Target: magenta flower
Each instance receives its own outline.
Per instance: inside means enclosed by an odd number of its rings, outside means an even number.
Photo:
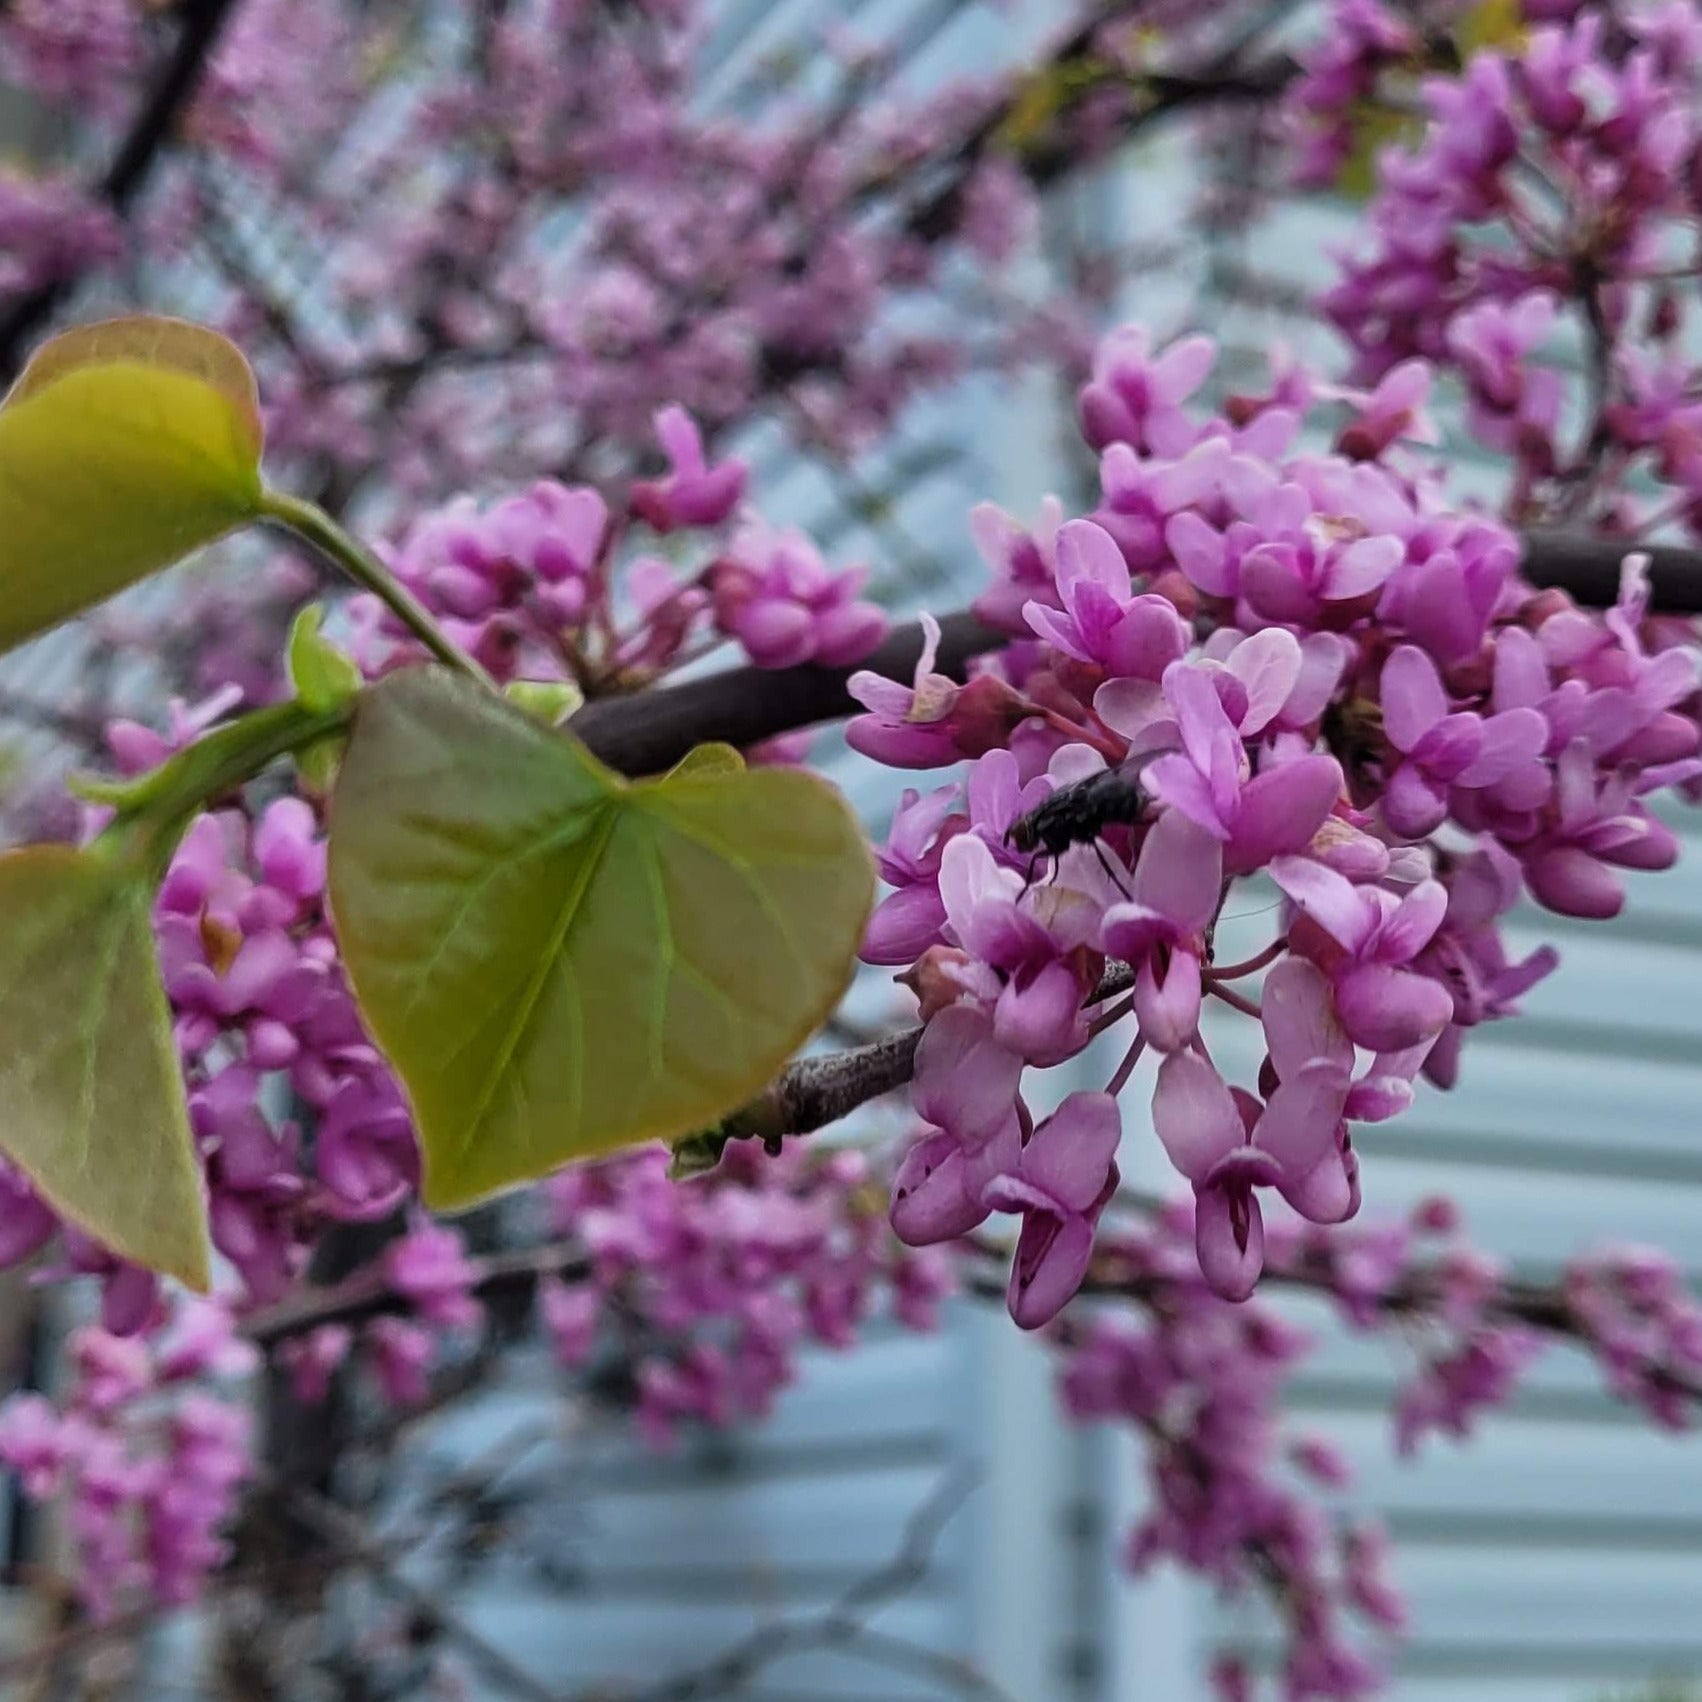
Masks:
[[[1100,475],[1105,500],[1091,518],[1117,542],[1131,571],[1146,574],[1167,565],[1166,528],[1171,517],[1214,498],[1223,482],[1258,476],[1247,459],[1233,459],[1230,444],[1221,437],[1209,437],[1176,460],[1144,459],[1126,442],[1111,443],[1102,457]]]
[[[868,576],[864,570],[832,571],[812,542],[800,529],[780,530],[753,519],[741,527],[709,576],[717,629],[740,642],[757,666],[777,668],[813,661],[840,667],[863,658],[878,644],[888,625],[884,611],[857,596]]]
[[[1530,893],[1542,905],[1560,914],[1590,919],[1606,919],[1617,915],[1624,902],[1624,889],[1609,865],[1644,870],[1668,869],[1677,860],[1679,846],[1674,833],[1637,802],[1637,791],[1664,783],[1659,771],[1601,774],[1586,742],[1579,738],[1566,747],[1557,760],[1552,822],[1536,839],[1517,847]],[[1680,778],[1691,772],[1689,763],[1677,765]]]
[[[1021,1059],[997,1042],[989,1015],[973,1004],[960,1004],[941,1012],[928,1024],[917,1049],[911,1094],[913,1108],[921,1118],[975,1147],[998,1134],[1013,1117],[1022,1070]]]
[[[989,502],[978,503],[969,513],[969,527],[978,551],[993,574],[994,584],[974,601],[973,611],[986,622],[1019,637],[1029,634],[1024,612],[1030,601],[1053,607],[1059,606],[1056,578],[1056,545],[1063,518],[1063,504],[1053,495],[1043,500],[1033,529],[1027,529],[997,505]]]
[[[1091,381],[1079,392],[1078,411],[1083,435],[1096,451],[1120,441],[1141,450],[1167,456],[1183,455],[1198,435],[1179,406],[1201,388],[1215,360],[1215,344],[1203,335],[1183,339],[1158,356],[1149,355],[1149,340],[1145,329],[1129,325],[1104,338],[1095,353]]]
[[[1007,1294],[1010,1315],[1020,1328],[1035,1329],[1050,1321],[1079,1290],[1092,1254],[1095,1224],[1117,1188],[1115,1156],[1122,1132],[1117,1100],[1104,1093],[1075,1092],[1033,1131],[1015,1164],[989,1182],[983,1197],[996,1210],[1022,1213],[1023,1221]]]
[[[1389,656],[1381,677],[1382,722],[1389,742],[1402,757],[1387,774],[1382,810],[1392,832],[1415,841],[1432,833],[1448,815],[1450,788],[1474,789],[1494,786],[1541,757],[1549,737],[1549,725],[1537,710],[1517,707],[1483,718],[1471,712],[1451,713],[1440,676],[1428,654],[1412,645],[1402,645]]]
[[[949,785],[924,796],[912,788],[905,790],[895,811],[886,843],[877,852],[877,866],[882,880],[896,890],[880,901],[869,921],[860,955],[870,964],[908,965],[939,940],[945,923],[945,907],[938,890],[939,865],[947,839],[964,825],[964,817],[955,813],[959,788]]]
[[[1311,1174],[1332,1150],[1348,1088],[1348,1075],[1336,1059],[1315,1058],[1279,1084],[1265,1106],[1246,1093],[1234,1094],[1211,1064],[1197,1053],[1179,1050],[1161,1063],[1152,1105],[1153,1127],[1176,1169],[1194,1185],[1196,1245],[1201,1271],[1212,1288],[1226,1299],[1243,1300],[1252,1292],[1264,1263],[1264,1224],[1255,1189],[1295,1183]]]
[[[1239,518],[1222,534],[1191,509],[1175,515],[1166,527],[1166,545],[1188,579],[1209,596],[1237,599],[1252,617],[1244,626],[1268,622],[1311,628],[1330,620],[1343,608],[1381,589],[1405,556],[1402,538],[1320,512],[1312,491],[1292,480],[1247,493]],[[1368,484],[1378,480],[1374,469],[1358,469]]]
[[[1503,526],[1478,518],[1450,524],[1431,519],[1409,542],[1409,559],[1399,566],[1386,585],[1378,606],[1379,619],[1404,630],[1407,636],[1446,667],[1466,661],[1478,653],[1502,595],[1517,569],[1520,545]]]
[[[1278,856],[1304,848],[1328,817],[1342,790],[1342,771],[1333,756],[1308,755],[1273,764],[1252,776],[1246,749],[1207,670],[1180,662],[1165,673],[1164,690],[1174,712],[1183,749],[1155,759],[1144,771],[1143,784],[1157,797],[1179,810],[1223,845],[1223,867],[1226,874],[1248,874]]]
[[[918,1115],[936,1129],[912,1145],[894,1177],[890,1214],[895,1233],[910,1246],[924,1246],[959,1236],[983,1221],[992,1209],[983,1198],[988,1181],[1016,1158],[1021,1142],[1016,1102],[1023,1061],[997,1042],[988,1013],[967,1002],[941,1011],[929,1022],[918,1046],[912,1084],[912,1104]]]
[[[1424,1060],[1425,1075],[1442,1087],[1454,1086],[1464,1033],[1478,1023],[1516,1014],[1518,998],[1555,969],[1560,959],[1553,946],[1541,946],[1517,963],[1508,959],[1499,920],[1521,897],[1521,866],[1511,854],[1491,839],[1478,850],[1453,859],[1445,874],[1449,902],[1443,923],[1414,965],[1447,988],[1453,1003],[1453,1019]]]
[[[1172,602],[1153,594],[1135,594],[1127,560],[1110,534],[1091,521],[1077,520],[1064,524],[1057,538],[1057,583],[1063,609],[1032,601],[1023,610],[1031,628],[1054,647],[1076,660],[1103,668],[1109,675],[1155,680],[1187,651],[1191,633]]]
[[[940,767],[983,754],[1004,744],[1011,730],[1033,711],[1003,679],[984,673],[963,686],[934,669],[941,634],[938,622],[925,613],[920,619],[925,640],[910,688],[866,669],[852,674],[845,689],[871,713],[853,718],[844,730],[847,742],[855,750],[889,766],[910,769]]]
[[[743,461],[733,458],[711,465],[706,458],[702,437],[694,420],[685,409],[674,404],[659,411],[654,420],[656,434],[672,466],[665,478],[634,483],[630,499],[634,512],[661,533],[684,527],[717,525],[733,512],[743,495],[748,471]]]
[[[1453,1003],[1444,987],[1408,967],[1431,940],[1446,913],[1447,892],[1436,880],[1425,880],[1400,899],[1379,887],[1355,886],[1323,864],[1304,857],[1281,857],[1271,864],[1271,877],[1319,931],[1291,937],[1291,945],[1317,961],[1334,983],[1334,1007],[1349,1038],[1377,1053],[1398,1053],[1432,1042],[1453,1017]]]
[[[1218,841],[1178,809],[1166,809],[1146,835],[1132,879],[1132,901],[1115,904],[1104,914],[1099,943],[1106,953],[1138,967],[1134,1006],[1142,1035],[1159,1051],[1171,1052],[1189,1043],[1196,1034],[1202,995],[1201,972],[1205,932],[1216,915],[1222,895],[1222,849]]]
[[[1075,1053],[1087,1040],[1087,1024],[1080,1007],[1097,977],[1097,964],[1086,959],[1112,889],[1108,878],[1085,847],[1061,860],[1056,880],[1032,889],[1018,872],[1000,864],[982,838],[967,833],[952,839],[942,858],[940,884],[951,931],[965,952],[997,972],[1001,983],[994,1006],[994,1032],[1002,1045],[1028,1062],[1050,1066]]]

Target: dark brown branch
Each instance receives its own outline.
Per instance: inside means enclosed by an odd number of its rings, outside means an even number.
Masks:
[[[744,747],[782,733],[846,717],[859,707],[846,691],[846,682],[857,669],[806,665],[782,669],[737,668],[676,686],[590,702],[571,719],[570,727],[600,758],[628,774],[654,773],[673,765],[699,743],[719,740]],[[970,658],[1004,645],[1007,638],[966,610],[944,617],[937,667],[960,679]],[[908,680],[913,673],[924,642],[919,624],[897,627],[861,667],[891,679]]]
[[[398,1310],[402,1303],[379,1262],[373,1262],[343,1283],[307,1289],[274,1306],[251,1315],[243,1324],[243,1335],[263,1349],[329,1324],[356,1325]],[[577,1281],[589,1272],[589,1259],[581,1242],[564,1240],[472,1259],[474,1274],[469,1290],[482,1301],[508,1297],[528,1299],[545,1276]]]
[[[174,48],[94,193],[116,212],[122,212],[144,185],[158,155],[198,87],[203,70],[234,7],[234,0],[182,0],[180,29]],[[74,276],[49,282],[15,302],[0,319],[0,373],[11,375],[21,363],[22,344],[47,319],[78,280]]]
[[[721,740],[742,747],[804,727],[844,718],[858,709],[845,687],[852,670],[805,665],[786,669],[738,668],[684,684],[589,703],[573,717],[570,726],[598,756],[622,772],[635,775],[659,772],[679,761],[698,743]],[[1567,590],[1583,605],[1602,607],[1614,602],[1623,557],[1635,546],[1618,539],[1535,531],[1526,537],[1525,573],[1535,584]],[[1654,607],[1665,612],[1702,612],[1702,551],[1666,546],[1651,547]],[[1007,637],[965,610],[943,617],[938,669],[959,679],[971,658],[1004,646]],[[909,681],[921,652],[922,630],[915,623],[895,629],[861,667],[890,679]]]

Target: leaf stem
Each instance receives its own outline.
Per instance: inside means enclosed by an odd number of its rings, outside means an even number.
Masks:
[[[495,684],[479,664],[453,643],[428,611],[367,548],[314,503],[268,488],[262,495],[261,515],[297,534],[355,582],[379,598],[438,661],[494,691]]]
[[[157,879],[162,874],[189,820],[209,803],[247,783],[272,762],[346,729],[352,705],[314,711],[293,700],[254,711],[212,730],[136,781],[114,783],[84,782],[76,788],[83,797],[115,806],[117,816],[93,844],[120,855],[138,847]]]

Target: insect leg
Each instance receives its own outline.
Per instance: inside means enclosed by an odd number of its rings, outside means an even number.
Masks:
[[[1102,868],[1117,889],[1126,899],[1133,900],[1133,895],[1125,885],[1113,864],[1107,856],[1100,840],[1096,838],[1092,842],[1095,853]]]

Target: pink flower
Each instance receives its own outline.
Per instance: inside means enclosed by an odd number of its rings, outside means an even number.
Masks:
[[[1383,725],[1390,744],[1405,759],[1390,765],[1382,809],[1391,831],[1405,839],[1421,839],[1439,827],[1448,814],[1450,787],[1469,789],[1492,787],[1537,761],[1549,740],[1548,722],[1533,708],[1513,708],[1483,719],[1471,712],[1450,713],[1440,676],[1430,656],[1413,645],[1396,648],[1385,663],[1381,681]]]
[[[1254,1189],[1264,1186],[1295,1187],[1330,1155],[1348,1089],[1348,1075],[1336,1058],[1311,1059],[1281,1082],[1263,1107],[1249,1094],[1231,1091],[1213,1066],[1197,1053],[1179,1050],[1161,1063],[1152,1106],[1153,1126],[1174,1166],[1194,1185],[1196,1200],[1196,1245],[1201,1271],[1212,1288],[1226,1299],[1243,1300],[1252,1292],[1264,1263],[1264,1224]]]
[[[862,569],[836,573],[829,569],[812,542],[799,529],[778,530],[754,519],[742,526],[709,577],[717,628],[740,642],[758,666],[779,668],[811,661],[842,667],[867,655],[878,643],[888,627],[884,611],[856,596],[868,576]]]
[[[657,436],[672,466],[667,477],[634,483],[629,497],[634,512],[658,531],[667,532],[681,527],[718,525],[732,513],[742,498],[747,476],[746,464],[734,458],[712,465],[706,459],[701,433],[688,412],[676,404],[658,411],[654,423]]]
[[[1076,1052],[1087,1040],[1087,1025],[1080,1006],[1097,978],[1097,963],[1087,956],[1108,896],[1109,880],[1090,859],[1070,858],[1055,881],[1034,889],[1014,870],[1000,864],[981,837],[968,833],[951,840],[942,858],[940,884],[951,932],[966,952],[997,973],[989,988],[994,1010],[994,1032],[1003,1046],[1032,1064],[1050,1065]]]
[[[928,947],[938,942],[947,916],[938,888],[939,867],[947,839],[964,825],[963,818],[955,813],[959,788],[950,785],[923,796],[913,789],[905,790],[894,813],[887,841],[877,852],[877,866],[882,880],[896,890],[878,903],[866,929],[861,954],[866,963],[904,965],[913,963]]]
[[[1149,339],[1143,328],[1131,326],[1114,331],[1101,342],[1094,358],[1092,379],[1080,392],[1078,408],[1083,435],[1095,450],[1119,441],[1144,451],[1170,456],[1185,454],[1197,435],[1179,406],[1201,388],[1215,360],[1215,344],[1203,335],[1183,339],[1158,356],[1149,356]]]
[[[1154,760],[1144,771],[1143,784],[1157,797],[1181,811],[1223,845],[1223,869],[1228,874],[1248,874],[1281,854],[1303,849],[1329,815],[1342,789],[1341,769],[1332,756],[1308,755],[1269,765],[1252,776],[1246,749],[1207,670],[1179,662],[1165,674],[1164,690],[1175,715],[1182,749]]]
[[[1431,1043],[1453,1017],[1453,1002],[1444,988],[1408,967],[1430,941],[1442,921],[1448,897],[1440,882],[1426,879],[1400,899],[1379,887],[1355,887],[1333,870],[1306,857],[1282,857],[1271,864],[1271,877],[1319,931],[1290,942],[1320,963],[1333,982],[1335,1008],[1350,1039],[1378,1053],[1395,1053]]]
[[[1216,839],[1174,807],[1164,812],[1145,836],[1132,880],[1132,899],[1106,910],[1099,941],[1105,953],[1138,966],[1134,1005],[1141,1033],[1154,1048],[1169,1053],[1190,1042],[1196,1034],[1201,1002],[1201,971],[1205,932],[1216,915],[1222,895],[1222,848]]]
[[[1015,1163],[989,1183],[983,1197],[996,1210],[1022,1213],[1023,1221],[1006,1299],[1012,1319],[1023,1329],[1036,1329],[1049,1322],[1078,1291],[1092,1255],[1095,1224],[1117,1188],[1115,1156],[1122,1132],[1117,1101],[1105,1093],[1075,1092],[1033,1131]]]
[[[969,525],[976,547],[993,574],[995,583],[978,597],[972,606],[979,618],[1017,636],[1026,636],[1029,630],[1024,611],[1030,601],[1053,607],[1059,606],[1056,578],[1056,547],[1063,514],[1062,503],[1050,495],[1041,502],[1039,515],[1032,530],[1025,529],[1011,516],[991,502],[980,503],[970,510]]]
[[[861,753],[894,768],[923,768],[947,766],[966,757],[977,757],[1005,743],[1011,730],[1033,711],[1007,683],[992,674],[979,675],[964,686],[933,670],[941,638],[940,627],[930,614],[921,616],[924,641],[910,688],[869,670],[859,670],[847,680],[847,693],[872,713],[853,718],[844,730],[848,745]]]
[[[1108,532],[1091,521],[1077,520],[1064,524],[1057,539],[1059,610],[1037,601],[1024,606],[1029,626],[1051,645],[1077,660],[1099,666],[1112,676],[1156,680],[1187,651],[1190,631],[1172,602],[1153,594],[1135,595],[1127,560]]]

